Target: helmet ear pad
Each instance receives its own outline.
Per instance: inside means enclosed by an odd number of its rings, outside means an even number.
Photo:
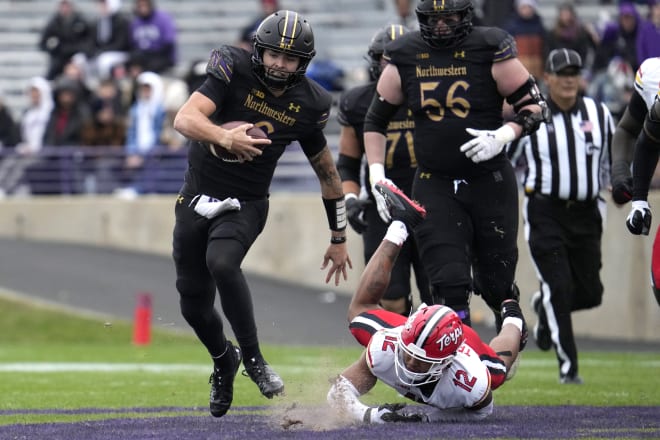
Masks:
[[[262,21],[254,35],[253,52],[252,57],[253,69],[256,75],[267,87],[277,89],[285,89],[293,86],[302,80],[309,64],[315,54],[313,32],[310,24],[296,12],[285,10],[280,10],[270,15]],[[300,60],[298,69],[286,78],[280,78],[269,75],[263,61],[263,54],[266,49],[284,53],[291,56],[297,56]]]

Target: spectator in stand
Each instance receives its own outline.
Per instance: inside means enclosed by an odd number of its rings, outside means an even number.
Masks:
[[[126,138],[126,117],[122,112],[120,97],[117,84],[111,79],[104,79],[98,86],[91,103],[91,107],[93,118],[88,121],[83,128],[82,137],[82,143],[86,146],[124,146]]]
[[[88,54],[91,48],[91,28],[85,17],[77,11],[71,0],[59,0],[56,13],[50,19],[40,35],[39,48],[50,55],[50,64],[46,76],[47,80],[52,80],[61,74],[64,67],[76,53]]]
[[[629,2],[622,2],[619,6],[619,12],[615,20],[608,23],[603,29],[593,66],[594,74],[602,70],[607,69],[610,60],[617,56],[622,58],[629,63],[634,72],[639,66],[637,55],[637,35],[643,21],[634,5]]]
[[[52,92],[50,84],[44,77],[33,77],[29,82],[26,92],[29,102],[29,106],[20,119],[20,142],[15,148],[13,154],[9,155],[0,165],[0,195],[15,194],[19,188],[25,169],[37,160],[36,155],[41,150],[45,131],[53,106]]]
[[[141,174],[149,155],[153,153],[160,144],[160,139],[166,114],[163,99],[163,82],[161,76],[153,72],[143,72],[137,77],[138,91],[138,96],[136,101],[130,109],[127,135],[125,149],[126,157],[124,163],[123,176],[122,180],[125,187],[117,193],[121,196],[132,197],[141,192]]]
[[[83,166],[86,181],[91,183],[86,190],[105,194],[110,193],[119,186],[119,178],[122,169],[127,128],[126,123],[126,116],[122,111],[119,89],[117,83],[112,79],[108,78],[101,81],[95,92],[91,105],[92,119],[85,124],[82,131],[82,144],[88,147],[99,147],[87,149]]]
[[[4,102],[4,95],[2,91],[0,91],[0,152],[6,147],[13,147],[19,142],[19,132],[18,127],[9,108],[7,108]]]
[[[515,13],[514,0],[483,0],[482,4],[483,26],[493,26],[503,28],[507,22]]]
[[[580,56],[582,60],[582,75],[589,76],[595,55],[595,51],[599,41],[599,37],[597,32],[594,27],[589,24],[582,21],[578,16],[574,5],[570,2],[564,2],[559,6],[557,19],[554,26],[548,34],[547,45],[548,51],[561,48],[566,48],[576,51]]]
[[[114,66],[125,63],[131,50],[130,29],[130,20],[121,10],[122,5],[121,0],[99,0],[98,2],[100,13],[94,24],[93,31],[93,42],[91,56],[93,57],[92,64],[93,72],[96,77],[103,79],[110,78]]]
[[[649,19],[642,24],[637,36],[637,60],[644,60],[648,58],[656,57],[660,56],[660,0],[649,0]]]
[[[264,19],[280,9],[278,0],[260,0],[261,12],[248,24],[241,29],[238,41],[236,45],[246,50],[251,51],[253,48],[253,37],[258,27]]]
[[[539,79],[543,78],[545,57],[547,33],[542,20],[538,12],[537,0],[515,0],[515,13],[505,25],[504,29],[514,37],[518,51],[518,57],[522,63],[533,76]]]
[[[394,0],[394,4],[396,13],[398,18],[398,23],[408,28],[416,28],[418,24],[416,19],[415,14],[413,14],[413,0]]]
[[[82,144],[82,127],[87,123],[91,116],[89,107],[87,102],[82,99],[80,86],[76,81],[66,77],[61,77],[56,81],[54,89],[55,103],[46,130],[44,138],[44,145],[49,146],[77,146]]]
[[[130,27],[131,45],[130,60],[142,66],[143,71],[150,71],[159,74],[176,65],[177,59],[177,32],[174,20],[170,14],[156,7],[155,0],[135,0],[134,17]]]

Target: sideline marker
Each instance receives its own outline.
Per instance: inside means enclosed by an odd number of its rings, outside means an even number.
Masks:
[[[147,345],[150,343],[151,329],[152,303],[152,297],[150,293],[146,292],[142,292],[137,294],[137,299],[134,318],[133,343],[136,345]]]

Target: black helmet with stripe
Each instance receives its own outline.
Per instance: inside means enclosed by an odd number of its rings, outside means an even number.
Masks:
[[[367,54],[365,58],[370,62],[369,72],[372,80],[377,80],[382,72],[381,59],[384,52],[385,45],[406,33],[410,32],[409,29],[402,25],[398,24],[390,24],[379,30],[374,36],[373,36],[369,45]]]
[[[267,87],[280,90],[289,88],[298,83],[304,76],[307,68],[315,53],[313,32],[310,24],[299,13],[288,10],[281,10],[272,14],[263,20],[256,31],[254,37],[254,49],[252,57],[253,68],[257,76]],[[266,49],[285,53],[292,56],[300,57],[300,64],[295,72],[285,77],[269,75],[263,63],[263,54]]]

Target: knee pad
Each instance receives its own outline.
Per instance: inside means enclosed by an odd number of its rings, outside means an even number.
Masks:
[[[461,319],[464,324],[471,326],[471,322],[469,304],[471,294],[471,290],[465,286],[461,287],[447,287],[435,285],[431,285],[431,294],[435,304],[443,304],[453,309]]]

